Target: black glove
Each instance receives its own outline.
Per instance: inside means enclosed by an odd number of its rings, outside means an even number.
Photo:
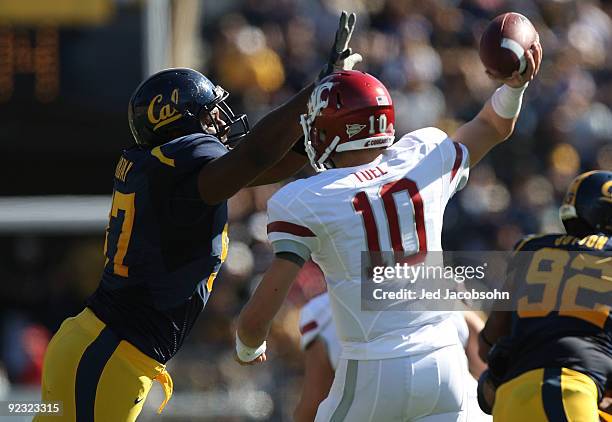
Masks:
[[[492,347],[488,354],[487,359],[490,375],[496,383],[498,385],[505,376],[509,368],[512,354],[512,342],[510,338],[506,336],[499,339]]]
[[[482,373],[478,381],[477,396],[479,406],[484,413],[491,415],[495,399],[495,394],[497,389],[501,384],[510,366],[512,353],[512,342],[510,337],[502,337],[496,342],[488,353],[487,360],[489,368]]]
[[[478,380],[477,395],[478,404],[481,410],[486,414],[491,415],[495,399],[495,394],[497,387],[491,378],[489,370],[487,368],[481,375]]]

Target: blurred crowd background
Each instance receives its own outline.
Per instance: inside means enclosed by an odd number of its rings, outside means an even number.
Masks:
[[[443,243],[445,250],[507,250],[526,233],[561,230],[557,207],[570,180],[582,171],[612,168],[612,2],[591,0],[231,0],[198,2],[195,17],[197,30],[192,59],[197,68],[229,91],[233,110],[247,113],[252,123],[314,79],[329,52],[340,10],[356,11],[358,20],[351,46],[365,58],[358,68],[372,73],[387,85],[395,102],[397,134],[428,126],[438,126],[449,133],[478,112],[495,88],[486,75],[478,57],[478,39],[488,21],[504,11],[519,11],[532,21],[540,35],[545,54],[539,77],[529,87],[515,134],[472,171],[468,186],[453,199],[446,210]],[[121,148],[131,142],[125,111],[130,94],[142,77],[140,25],[143,1],[113,1],[102,22],[96,22],[92,30],[79,24],[52,30],[0,23],[0,151],[7,162],[0,186],[0,195],[93,194],[110,196],[112,171]],[[242,368],[232,362],[232,321],[270,261],[272,255],[266,240],[266,201],[281,185],[243,190],[230,201],[230,247],[228,259],[215,284],[215,292],[184,348],[169,365],[177,393],[162,416],[153,420],[289,420],[301,387],[302,360],[298,345],[299,292],[295,292],[273,329],[269,362],[260,368]],[[63,319],[80,311],[85,297],[96,288],[102,267],[103,228],[98,231],[39,233],[35,230],[16,231],[9,228],[0,233],[0,399],[10,393],[36,391],[46,344]],[[18,72],[20,56],[7,60],[6,39],[22,39],[25,34],[33,45],[51,37],[60,60],[56,86],[46,87],[36,74],[36,88],[22,88],[33,83]],[[161,390],[154,390],[142,419],[147,420],[161,399]],[[34,66],[57,66],[34,56]],[[9,89],[4,78],[8,71],[17,82]],[[83,47],[94,41],[95,49]],[[312,174],[306,168],[299,176]]]

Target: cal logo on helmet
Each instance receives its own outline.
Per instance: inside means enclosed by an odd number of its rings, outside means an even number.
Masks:
[[[178,112],[175,106],[178,105],[179,100],[178,96],[179,94],[178,89],[174,89],[171,94],[169,103],[163,104],[164,100],[163,95],[159,94],[154,97],[149,104],[147,111],[147,116],[150,123],[155,125],[153,128],[154,131],[161,127],[173,122],[181,118],[182,114]],[[155,109],[157,104],[162,104],[157,115]]]
[[[609,202],[612,202],[612,180],[607,182],[602,185],[602,191],[603,199]]]

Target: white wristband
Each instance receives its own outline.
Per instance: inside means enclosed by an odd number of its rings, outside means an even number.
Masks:
[[[518,88],[513,88],[505,84],[501,87],[497,89],[491,98],[491,104],[496,114],[505,119],[513,119],[519,115],[521,108],[524,91],[526,90],[528,83]]]
[[[250,347],[245,345],[240,339],[236,331],[236,352],[239,359],[243,362],[250,362],[256,359],[266,351],[266,341],[263,342],[259,347],[255,348]]]

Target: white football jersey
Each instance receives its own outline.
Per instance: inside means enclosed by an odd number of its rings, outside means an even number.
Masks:
[[[458,336],[459,341],[463,348],[467,348],[469,337],[469,329],[466,321],[465,316],[462,311],[456,311],[452,313],[451,318],[455,324]]]
[[[329,361],[334,370],[337,368],[341,348],[340,343],[337,337],[334,323],[332,317],[329,296],[326,292],[309,300],[300,311],[299,327],[301,335],[300,345],[303,351],[316,339],[323,341],[327,350]]]
[[[341,358],[364,360],[391,358],[415,354],[458,343],[456,326],[450,319],[451,312],[361,311],[361,251],[441,251],[441,234],[444,210],[449,199],[466,184],[469,173],[468,150],[462,145],[453,141],[441,130],[434,128],[424,128],[407,134],[370,163],[354,167],[331,169],[311,177],[290,183],[277,192],[268,202],[268,235],[276,253],[289,252],[297,254],[307,260],[309,256],[321,267],[326,279],[338,335],[342,345]]]

